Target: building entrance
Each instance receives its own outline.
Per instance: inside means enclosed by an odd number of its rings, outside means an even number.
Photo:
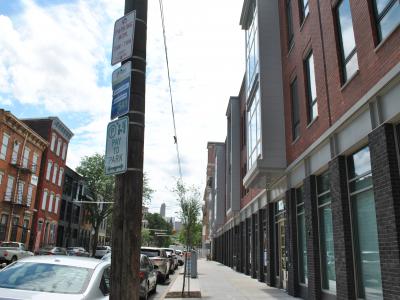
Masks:
[[[287,282],[288,278],[287,263],[286,240],[285,229],[286,224],[285,213],[285,209],[283,200],[276,203],[275,216],[275,263],[276,285],[278,288],[287,289]]]

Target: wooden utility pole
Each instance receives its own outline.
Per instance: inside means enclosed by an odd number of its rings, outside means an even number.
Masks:
[[[111,291],[110,300],[139,300],[139,269],[142,217],[143,171],[143,160],[145,113],[145,94],[146,60],[147,18],[147,0],[125,0],[125,15],[136,9],[136,19],[134,39],[133,54],[131,58],[122,63],[132,62],[131,90],[130,97],[129,126],[127,172],[116,176],[115,193],[115,201],[113,214],[112,241]]]

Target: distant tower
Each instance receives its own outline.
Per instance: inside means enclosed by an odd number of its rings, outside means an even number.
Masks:
[[[164,218],[165,218],[165,214],[166,208],[165,202],[164,204],[163,202],[160,208],[160,215]]]

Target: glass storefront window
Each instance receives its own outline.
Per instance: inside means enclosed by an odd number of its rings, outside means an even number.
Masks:
[[[317,177],[317,189],[318,211],[319,230],[320,242],[321,267],[322,279],[322,288],[334,292],[336,291],[336,283],[335,260],[334,246],[331,204],[329,184],[329,173],[325,173]]]
[[[297,233],[298,243],[299,277],[299,282],[303,284],[308,284],[307,253],[306,235],[305,220],[304,206],[303,193],[303,188],[301,187],[296,190],[296,195],[297,217]]]
[[[347,162],[350,191],[350,197],[353,221],[353,230],[354,250],[356,257],[357,287],[357,293],[359,298],[372,299],[382,299],[382,288],[379,249],[376,219],[375,204],[372,181],[369,147],[366,147],[349,157]]]

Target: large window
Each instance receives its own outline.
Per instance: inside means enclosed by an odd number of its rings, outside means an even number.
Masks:
[[[290,50],[293,44],[294,39],[293,24],[292,9],[292,5],[291,7],[292,1],[290,0],[286,0],[286,10],[287,28],[288,47],[289,51]]]
[[[333,233],[332,216],[329,180],[329,173],[325,173],[317,177],[317,191],[318,213],[320,244],[321,267],[322,283],[322,288],[331,291],[336,291],[335,257],[334,250]]]
[[[299,271],[299,282],[303,284],[308,284],[307,254],[306,234],[305,219],[304,203],[303,196],[303,188],[301,187],[296,190],[296,196],[297,218],[297,229],[298,251],[298,255],[299,265],[298,263]]]
[[[260,99],[259,90],[257,90],[249,108],[247,121],[248,119],[248,169],[250,169],[256,161],[258,157],[261,153],[261,120]]]
[[[46,188],[43,193],[42,201],[42,205],[41,209],[44,210],[46,209],[47,199],[48,191]]]
[[[300,14],[300,18],[301,24],[308,15],[309,13],[309,0],[300,0],[299,3]]]
[[[258,38],[257,15],[257,11],[254,0],[252,8],[253,15],[251,23],[249,27],[246,31],[246,64],[247,94],[249,94],[252,88],[254,80],[258,71]]]
[[[14,143],[12,155],[11,162],[13,164],[17,164],[18,160],[19,149],[20,147],[20,142],[16,140],[15,139]]]
[[[11,201],[13,196],[14,182],[14,177],[9,175],[8,174],[8,178],[6,190],[4,198],[5,201]]]
[[[28,168],[29,159],[30,153],[31,150],[27,147],[25,147],[23,156],[23,160],[22,164],[23,168]]]
[[[52,167],[52,163],[53,164],[51,160],[49,160],[47,165],[46,176],[46,180],[50,180],[50,176]]]
[[[387,37],[400,23],[400,4],[399,0],[372,0],[375,13],[375,16],[379,41],[381,41]]]
[[[290,89],[291,93],[291,97],[292,117],[292,140],[296,140],[299,137],[300,133],[300,122],[299,103],[298,94],[297,79],[295,79],[291,84]]]
[[[5,133],[3,133],[3,137],[2,142],[0,154],[0,159],[5,160],[6,158],[8,146],[9,139],[9,135]]]
[[[354,251],[356,256],[357,290],[358,298],[375,299],[382,299],[382,290],[381,275],[376,218],[375,205],[373,190],[371,168],[369,147],[362,149],[348,158],[348,173],[353,226]]]
[[[307,96],[308,106],[308,121],[309,123],[313,121],[318,115],[317,95],[316,88],[315,74],[314,63],[313,53],[311,52],[305,61],[306,77]]]
[[[350,7],[349,0],[342,0],[337,7],[337,25],[339,37],[340,46],[341,50],[342,74],[342,81],[345,82],[349,79],[355,74],[358,69],[358,61],[355,41],[353,28],[351,11]]]

